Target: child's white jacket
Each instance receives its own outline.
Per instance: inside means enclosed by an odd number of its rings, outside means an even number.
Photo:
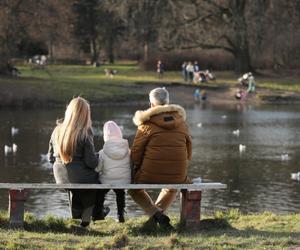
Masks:
[[[99,179],[102,184],[127,184],[131,182],[130,154],[130,151],[127,139],[112,139],[105,142],[103,148],[99,153],[99,164],[95,170],[99,173]]]

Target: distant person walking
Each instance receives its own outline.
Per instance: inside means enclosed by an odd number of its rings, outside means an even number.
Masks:
[[[193,62],[188,62],[188,65],[186,66],[186,70],[188,74],[188,82],[191,84],[193,82],[194,74],[194,67],[192,63]]]
[[[255,82],[253,74],[251,72],[249,73],[248,82],[248,87],[247,92],[250,93],[255,92]]]
[[[193,82],[195,83],[199,83],[200,75],[200,68],[197,61],[195,61],[193,67],[194,67],[194,71]]]
[[[72,183],[99,183],[98,179],[98,175],[94,170],[98,164],[98,157],[95,152],[93,141],[92,123],[91,121],[90,106],[86,100],[80,97],[73,98],[66,109],[64,119],[57,121],[57,125],[52,134],[49,144],[48,159],[53,165],[54,178],[57,184]],[[89,225],[98,192],[97,190],[77,189],[68,190],[70,210],[73,218],[82,220],[81,226],[85,227]]]
[[[188,73],[186,69],[187,65],[187,62],[183,62],[182,66],[181,64],[181,69],[182,75],[184,82],[187,82],[188,80]]]
[[[150,108],[144,111],[137,111],[134,116],[133,121],[138,127],[133,144],[131,153],[132,159],[135,168],[134,183],[157,184],[161,183],[165,184],[172,183],[188,183],[190,182],[187,176],[187,172],[188,162],[191,158],[191,152],[192,148],[191,139],[186,122],[186,114],[184,109],[180,105],[169,104],[169,92],[164,88],[156,88],[150,92],[149,97],[151,105]],[[138,190],[129,190],[128,192],[136,203],[141,206],[146,213],[151,217],[148,222],[151,226],[158,223],[164,230],[172,230],[173,228],[170,224],[170,219],[165,213],[176,197],[177,190],[173,189],[162,189],[155,203],[144,189]]]
[[[160,59],[157,63],[157,70],[158,78],[161,79],[163,78],[164,70],[164,66],[162,62],[161,61]]]

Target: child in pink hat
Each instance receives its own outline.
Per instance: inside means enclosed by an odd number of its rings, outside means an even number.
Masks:
[[[99,164],[95,170],[99,173],[99,179],[102,184],[129,184],[131,181],[130,154],[128,140],[124,139],[120,127],[113,121],[109,121],[104,124],[103,129],[103,136],[104,142],[103,149],[99,153]],[[114,189],[116,196],[118,215],[119,222],[124,222],[125,196],[125,191],[121,189]],[[98,211],[102,211],[106,193],[110,190],[103,190],[102,195],[99,195],[99,201],[97,206],[101,206]],[[99,218],[94,218],[100,220],[105,218],[99,215]]]

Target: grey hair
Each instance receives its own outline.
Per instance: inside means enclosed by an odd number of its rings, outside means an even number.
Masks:
[[[152,104],[157,105],[162,105],[169,104],[169,94],[166,88],[162,87],[164,88],[156,88],[150,91],[149,95],[149,99]]]

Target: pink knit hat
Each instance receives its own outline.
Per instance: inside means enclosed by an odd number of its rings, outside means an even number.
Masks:
[[[122,132],[119,126],[113,121],[109,121],[105,123],[103,127],[103,137],[105,142],[111,139],[122,139],[123,137]]]

